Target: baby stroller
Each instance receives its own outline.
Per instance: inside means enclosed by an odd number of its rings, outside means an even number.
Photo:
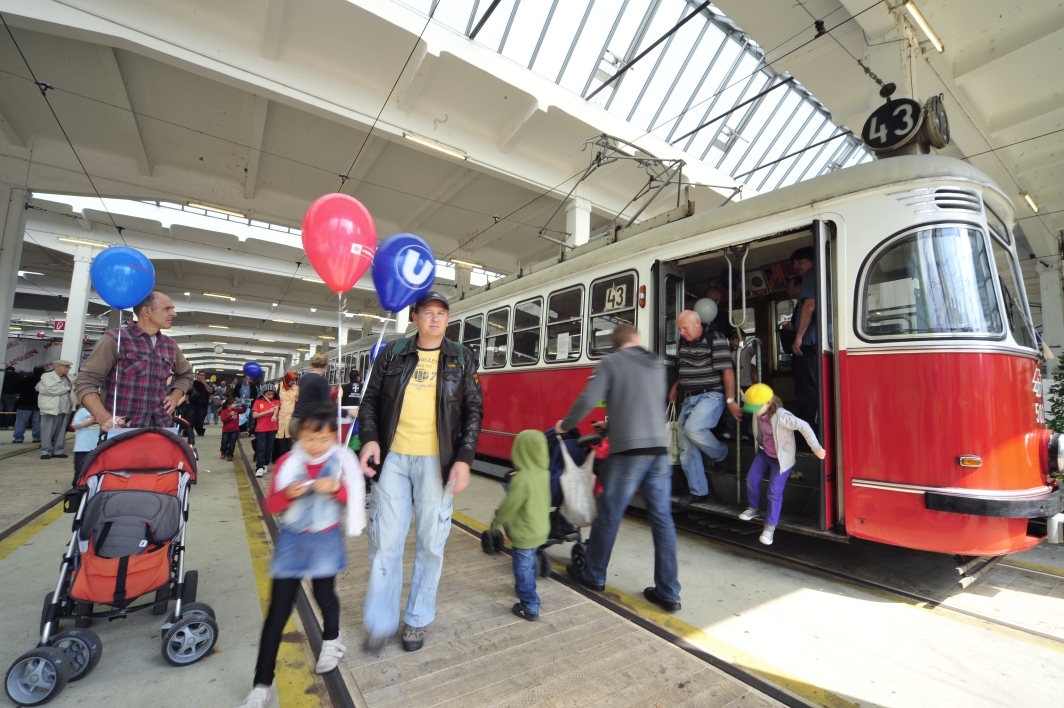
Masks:
[[[546,570],[549,575],[550,563],[544,548],[571,542],[575,544],[570,552],[573,565],[582,568],[586,562],[586,544],[583,540],[581,526],[574,525],[563,515],[562,510],[565,501],[562,489],[562,477],[565,472],[567,454],[573,465],[586,469],[589,464],[588,459],[593,455],[592,448],[602,442],[603,436],[597,433],[581,436],[578,428],[574,428],[559,437],[553,429],[544,432],[548,443],[552,498],[551,529],[547,542],[540,547],[537,558],[541,563],[546,558]],[[561,446],[565,445],[565,455]]]
[[[157,616],[164,614],[171,599],[175,610],[162,627],[162,656],[177,667],[194,663],[210,652],[218,639],[218,628],[212,607],[196,600],[198,574],[196,570],[184,571],[185,530],[188,516],[190,485],[196,482],[197,467],[193,451],[175,434],[159,428],[141,428],[122,434],[101,443],[86,457],[74,491],[67,493],[63,510],[75,513],[72,537],[62,561],[56,590],[46,594],[40,624],[41,639],[37,647],[17,658],[6,675],[6,694],[18,705],[41,705],[58,695],[68,683],[86,677],[99,662],[102,646],[99,636],[88,628],[94,619],[117,619],[150,607]],[[75,627],[60,631],[60,621],[73,618]],[[138,605],[135,600],[154,592],[154,598]],[[100,612],[93,612],[94,605],[110,606]]]

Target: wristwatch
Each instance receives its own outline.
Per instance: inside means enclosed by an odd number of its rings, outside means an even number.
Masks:
[[[736,399],[734,398],[727,398],[725,403],[729,405],[736,402]]]

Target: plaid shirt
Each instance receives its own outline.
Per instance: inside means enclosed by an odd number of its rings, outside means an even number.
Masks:
[[[121,329],[110,330],[100,339],[78,374],[75,389],[79,401],[89,392],[106,390],[102,397],[104,406],[110,411],[114,406],[117,415],[127,417],[129,427],[168,426],[171,418],[162,404],[169,390],[175,388],[186,392],[192,383],[191,367],[177,348],[173,339],[159,333],[153,348],[150,336],[135,323]],[[169,387],[167,380],[172,373],[175,378]],[[120,330],[122,335],[120,345],[117,338]],[[115,394],[116,384],[118,395],[115,407]]]

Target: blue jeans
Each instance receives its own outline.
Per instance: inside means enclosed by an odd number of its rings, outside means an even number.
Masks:
[[[389,452],[371,494],[368,524],[370,575],[367,588],[363,623],[369,634],[375,637],[390,636],[398,630],[403,574],[403,551],[411,524],[411,511],[416,514],[416,552],[411,587],[403,619],[407,626],[424,627],[434,620],[437,589],[442,570],[444,549],[451,525],[452,495],[445,492],[438,455],[415,456]]]
[[[32,417],[32,430],[33,442],[40,442],[41,438],[40,415],[39,411],[31,410],[18,410],[16,418],[15,429],[13,435],[13,442],[22,443],[27,425]]]
[[[714,391],[690,396],[684,400],[678,420],[678,440],[682,467],[687,479],[690,493],[696,496],[708,495],[709,489],[702,458],[703,451],[713,461],[723,461],[727,456],[728,448],[713,435],[712,430],[718,423],[725,407],[723,392]]]
[[[515,592],[524,610],[531,615],[538,615],[540,610],[540,600],[536,590],[536,570],[537,566],[536,549],[524,549],[512,548],[512,563],[515,580]]]
[[[598,514],[593,523],[587,549],[586,577],[597,585],[605,585],[607,569],[618,529],[624,514],[635,492],[639,489],[644,497],[651,526],[655,555],[654,584],[659,597],[668,601],[680,602],[680,585],[678,581],[677,542],[671,506],[671,471],[667,455],[629,455],[612,454],[608,457],[605,470],[600,479],[605,490],[598,497]]]
[[[0,396],[0,403],[2,403],[2,411],[6,414],[0,417],[0,428],[14,427],[16,418],[16,407],[18,396],[17,394],[8,394]]]

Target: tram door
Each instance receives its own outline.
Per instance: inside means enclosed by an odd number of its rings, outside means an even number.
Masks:
[[[655,311],[654,352],[668,363],[674,362],[676,356],[679,338],[676,322],[677,315],[684,310],[684,274],[680,268],[656,260],[652,268],[656,290]]]
[[[825,459],[819,462],[819,511],[818,528],[823,531],[836,527],[836,467],[838,458],[836,448],[836,410],[837,374],[834,337],[835,297],[835,275],[837,271],[834,261],[834,224],[815,220],[812,227],[815,242],[817,286],[817,307],[815,312],[816,344],[820,359],[817,369],[817,381],[819,408],[814,429],[819,440],[827,453]]]

